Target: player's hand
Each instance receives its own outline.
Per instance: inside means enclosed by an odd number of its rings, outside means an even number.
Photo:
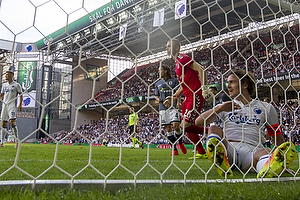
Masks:
[[[22,111],[22,105],[19,105],[17,109],[18,109],[19,113],[20,112]]]
[[[233,101],[227,101],[217,106],[218,108],[218,110],[219,108],[222,113],[222,111],[229,112],[234,110],[238,110],[241,109],[241,106],[235,102]]]
[[[204,99],[208,102],[212,102],[214,97],[214,94],[211,92],[210,91],[206,85],[204,85],[201,87],[202,91],[202,95]]]
[[[172,103],[172,97],[170,96],[169,95],[163,103],[165,107],[166,105],[167,108],[171,107]]]

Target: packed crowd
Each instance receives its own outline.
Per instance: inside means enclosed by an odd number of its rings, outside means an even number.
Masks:
[[[38,142],[43,143],[55,143],[58,141],[62,143],[91,143],[101,144],[105,138],[106,143],[113,144],[131,144],[129,129],[126,129],[128,122],[128,116],[116,116],[111,118],[102,118],[96,121],[91,121],[90,123],[79,125],[75,131],[63,131],[55,134],[51,137],[47,137],[39,139]],[[294,143],[300,145],[300,110],[298,106],[298,102],[293,102],[291,101],[286,104],[282,100],[274,105],[280,114],[280,124],[286,141],[288,141],[290,137]],[[140,120],[139,133],[137,137],[143,142],[149,144],[169,144],[166,136],[164,127],[160,127],[158,113],[139,113]],[[185,143],[190,143],[190,141],[184,138]],[[204,111],[209,107],[204,107],[203,110]],[[106,127],[106,120],[108,124]]]
[[[107,143],[114,144],[130,144],[131,142],[129,131],[129,129],[126,129],[128,122],[128,117],[117,116],[111,118],[107,120],[108,126],[106,126],[106,118],[102,118],[96,121],[81,125],[74,131],[64,131],[54,134],[53,138],[49,137],[41,138],[38,142],[45,143],[49,143],[58,141],[62,143],[90,143],[90,142],[98,144],[103,142],[103,138]],[[138,138],[142,141],[146,141],[152,144],[168,144],[167,140],[165,136],[165,131],[163,127],[160,129],[159,121],[158,119],[159,117],[157,113],[139,113],[140,121],[139,131]],[[107,127],[107,129],[104,128]]]
[[[255,33],[228,42],[221,45],[212,44],[200,50],[196,50],[191,53],[187,54],[197,62],[206,67],[207,71],[208,84],[212,84],[221,83],[222,77],[232,67],[246,68],[250,71],[259,79],[270,75],[286,73],[300,70],[300,56],[297,52],[297,46],[296,37],[299,36],[299,25],[294,25],[296,26],[281,28],[282,30],[275,29],[271,31],[262,32],[258,35]],[[158,68],[160,63],[158,62],[137,67],[136,72],[134,68],[130,69],[109,83],[107,88],[99,92],[95,95],[95,99],[100,102],[118,99],[123,95],[123,98],[135,96],[144,96],[148,94],[148,87],[150,94],[154,94],[155,84],[154,84],[159,78]],[[171,58],[163,61],[163,63],[168,64],[171,68],[174,67],[174,62]],[[124,83],[124,87],[122,87],[122,82]]]

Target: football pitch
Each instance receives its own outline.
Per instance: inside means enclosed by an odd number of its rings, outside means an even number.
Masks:
[[[0,182],[15,180],[72,180],[111,180],[140,181],[144,180],[164,182],[162,185],[156,184],[150,187],[158,195],[162,189],[167,193],[161,195],[166,195],[169,190],[171,196],[175,194],[171,193],[176,188],[182,192],[192,194],[196,188],[208,188],[221,190],[223,185],[232,188],[232,192],[240,192],[246,188],[256,187],[271,191],[274,190],[269,188],[277,188],[289,190],[297,185],[300,186],[299,181],[281,181],[277,179],[270,182],[264,182],[256,181],[247,184],[248,180],[256,180],[256,173],[250,173],[244,174],[237,170],[234,170],[234,176],[225,183],[224,178],[220,177],[209,159],[204,159],[198,160],[188,159],[193,156],[190,148],[185,155],[180,152],[179,156],[169,156],[171,149],[146,148],[142,149],[138,149],[98,146],[85,146],[45,144],[22,144],[20,149],[15,149],[13,144],[8,144],[3,148],[1,148]],[[296,172],[296,178],[300,177],[298,173],[299,167],[299,160],[298,155],[290,168]],[[149,190],[147,184],[143,184],[135,189],[141,194]],[[120,194],[120,192],[134,192],[133,188],[124,190],[124,188],[119,190],[114,191],[112,195]],[[91,193],[111,194],[98,188]],[[288,173],[284,173],[282,177],[294,177]],[[174,182],[179,181],[178,184],[167,184],[164,181]],[[11,190],[4,189],[7,193]],[[217,193],[213,195],[221,195],[222,194]],[[236,182],[233,180],[241,180]],[[205,191],[204,195],[208,195]],[[84,189],[89,191],[89,188]],[[243,195],[248,195],[247,192]],[[276,196],[277,200],[280,197]],[[34,193],[37,191],[30,191]]]

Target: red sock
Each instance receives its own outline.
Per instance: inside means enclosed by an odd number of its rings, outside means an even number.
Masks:
[[[194,144],[197,144],[196,146],[196,148],[199,154],[205,154],[206,152],[202,145],[202,144],[200,141],[198,144],[197,143],[200,139],[199,135],[198,134],[190,133],[186,133],[190,139]]]
[[[206,129],[206,135],[208,132],[208,128],[203,127],[199,127],[195,125],[190,125],[192,126],[185,127],[185,131],[190,133],[197,134],[201,134],[201,136],[204,132],[204,129]]]

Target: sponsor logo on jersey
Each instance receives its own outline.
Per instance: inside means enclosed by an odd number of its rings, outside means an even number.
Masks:
[[[250,116],[243,115],[235,112],[231,113],[230,112],[228,119],[230,119],[228,120],[237,124],[245,124],[254,125],[258,125],[260,124],[260,120],[261,119],[257,118],[257,115],[253,115],[251,119]],[[261,113],[262,112],[258,113],[261,114]],[[258,110],[260,110],[259,108]]]

